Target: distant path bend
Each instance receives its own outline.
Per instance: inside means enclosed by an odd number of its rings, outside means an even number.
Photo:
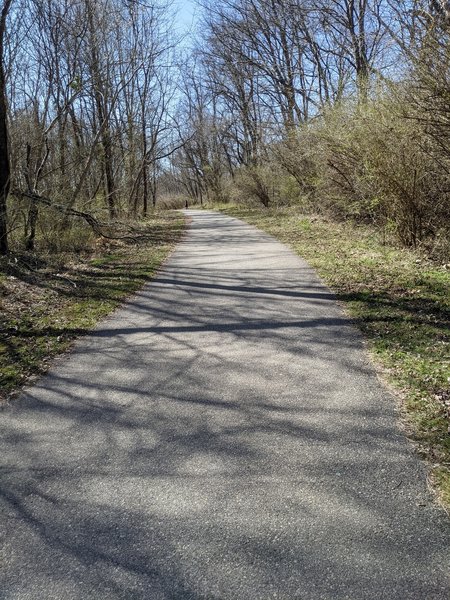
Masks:
[[[449,523],[442,511],[434,505],[426,489],[425,469],[398,428],[394,400],[376,378],[359,335],[310,267],[284,246],[249,225],[214,212],[187,211],[193,222],[187,235],[157,278],[77,344],[74,351],[0,416],[1,497],[0,597],[5,600],[257,600],[448,600],[450,593]]]

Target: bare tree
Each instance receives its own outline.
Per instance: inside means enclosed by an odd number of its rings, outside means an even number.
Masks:
[[[171,8],[163,2],[156,4],[115,0],[48,0],[44,2],[33,0],[22,3],[20,14],[20,44],[8,40],[8,66],[13,74],[9,79],[9,122],[13,132],[11,149],[13,189],[21,200],[16,205],[24,218],[26,245],[32,249],[39,215],[39,195],[67,208],[66,215],[54,229],[62,231],[70,226],[69,216],[80,208],[115,219],[121,214],[146,214],[151,204],[155,205],[158,167],[179,144],[172,115],[176,82],[175,40],[171,37]]]
[[[10,172],[9,151],[7,119],[6,82],[5,83],[4,60],[4,43],[6,32],[6,21],[13,0],[4,0],[1,6],[0,25],[0,254],[7,254],[8,248],[7,201],[10,185]]]

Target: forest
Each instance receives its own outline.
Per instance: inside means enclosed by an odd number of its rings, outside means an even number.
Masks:
[[[0,126],[0,250],[4,255],[11,249],[75,250],[96,236],[111,233],[112,223],[119,227],[148,215],[154,207],[177,208],[189,203],[242,202],[269,207],[293,205],[340,220],[348,218],[371,224],[403,246],[423,249],[431,258],[448,261],[450,208],[449,197],[450,147],[449,143],[450,5],[444,0],[255,0],[199,1],[197,26],[189,38],[178,29],[175,4],[132,0],[3,0],[0,24]]]

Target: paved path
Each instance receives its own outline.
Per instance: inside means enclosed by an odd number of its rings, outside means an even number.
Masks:
[[[158,278],[78,344],[74,352],[0,416],[2,463],[0,597],[4,600],[134,600],[266,600],[274,598],[286,600],[449,600],[450,587],[449,525],[443,513],[433,505],[426,490],[425,471],[396,426],[395,403],[374,375],[358,335],[309,267],[276,241],[242,222],[210,212],[188,212],[194,221],[189,233]]]

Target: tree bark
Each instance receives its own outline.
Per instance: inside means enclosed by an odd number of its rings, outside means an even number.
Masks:
[[[117,217],[116,196],[116,190],[113,166],[113,153],[109,119],[109,113],[106,103],[106,90],[101,78],[100,71],[99,50],[96,43],[95,25],[93,8],[91,4],[91,0],[87,0],[86,4],[91,46],[91,69],[94,86],[94,94],[99,124],[102,128],[101,132],[102,160],[105,180],[105,197],[110,219],[114,219]]]
[[[7,118],[6,86],[4,68],[4,40],[6,28],[6,20],[12,1],[13,0],[4,0],[0,20],[0,254],[3,255],[7,254],[9,249],[8,244],[7,213],[7,202],[10,186],[10,169]]]

